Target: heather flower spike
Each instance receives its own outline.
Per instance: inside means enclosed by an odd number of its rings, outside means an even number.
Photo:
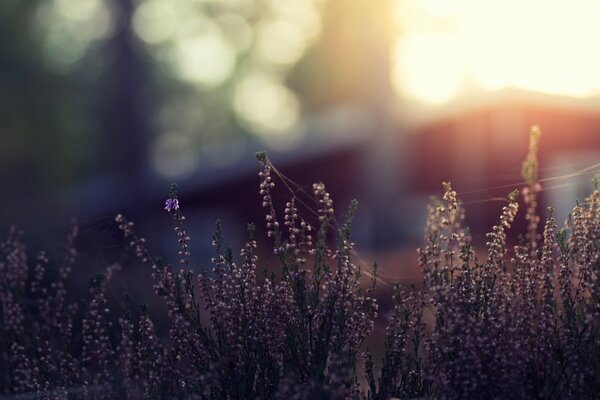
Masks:
[[[172,184],[171,186],[170,193],[170,197],[165,201],[165,205],[164,209],[169,212],[180,209],[179,208],[178,195],[178,188],[176,184]]]

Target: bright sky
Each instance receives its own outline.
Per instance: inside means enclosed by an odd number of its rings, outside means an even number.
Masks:
[[[399,93],[427,103],[440,104],[463,95],[512,87],[539,92],[578,97],[589,96],[600,92],[600,0],[398,0],[396,12],[401,33],[393,50],[395,62],[392,79]]]

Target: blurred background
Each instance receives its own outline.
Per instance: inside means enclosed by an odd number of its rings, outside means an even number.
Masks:
[[[504,196],[520,184],[520,165],[526,153],[530,125],[539,124],[543,133],[540,148],[543,205],[553,203],[560,219],[588,191],[600,157],[600,3],[593,0],[551,1],[529,0],[231,0],[1,0],[0,11],[0,227],[18,224],[36,240],[65,227],[74,216],[87,231],[112,231],[114,214],[122,212],[134,220],[157,252],[175,254],[176,244],[168,217],[162,208],[171,182],[178,182],[197,260],[208,262],[214,220],[222,219],[228,242],[238,245],[244,238],[245,222],[264,220],[258,193],[256,151],[267,150],[276,167],[294,182],[292,190],[310,190],[312,182],[323,181],[332,195],[339,214],[355,196],[360,204],[353,237],[367,263],[377,259],[388,276],[398,278],[410,272],[384,268],[415,258],[414,245],[420,242],[429,196],[441,193],[441,181],[451,181],[467,207],[467,221],[478,239],[496,221]],[[282,207],[290,193],[281,185],[276,199]],[[91,247],[104,242],[90,239]]]

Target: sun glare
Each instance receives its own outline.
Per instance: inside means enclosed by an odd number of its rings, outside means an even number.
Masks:
[[[578,97],[594,95],[600,91],[600,2],[593,0],[409,0],[399,0],[396,11],[401,33],[393,50],[394,66],[392,70],[392,80],[399,93],[429,103],[442,103],[465,94],[504,89],[510,87],[545,93]]]

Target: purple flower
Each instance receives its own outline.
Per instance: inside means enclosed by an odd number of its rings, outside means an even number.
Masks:
[[[164,209],[170,212],[174,210],[178,210],[179,208],[179,204],[178,199],[174,198],[170,198],[165,201],[165,205]]]

